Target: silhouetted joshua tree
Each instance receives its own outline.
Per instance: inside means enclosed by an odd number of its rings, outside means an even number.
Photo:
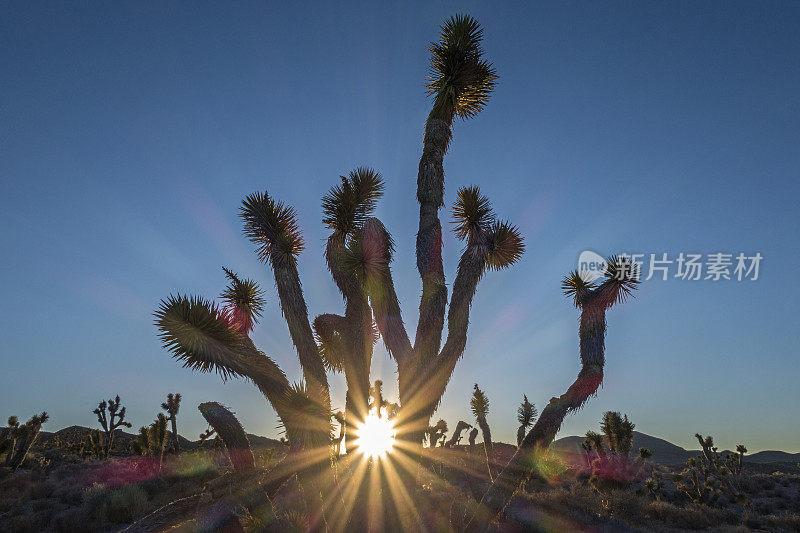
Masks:
[[[470,452],[472,449],[475,445],[476,438],[478,434],[478,429],[473,427],[474,428],[470,431],[468,439],[470,447]]]
[[[489,401],[484,392],[475,383],[473,395],[470,402],[470,406],[477,423],[478,427],[480,427],[484,443],[484,447],[490,479],[493,479],[492,467],[493,447],[490,428],[486,419],[488,413]]]
[[[445,442],[444,445],[445,448],[451,448],[455,445],[459,445],[463,431],[473,426],[463,421],[459,421],[450,439]]]
[[[169,393],[167,397],[167,401],[161,404],[162,409],[168,413],[167,420],[171,422],[173,446],[175,450],[180,450],[180,446],[178,438],[177,425],[177,415],[180,409],[181,397],[180,393],[172,394],[174,393]]]
[[[646,459],[653,454],[646,448],[639,448],[639,456],[631,461],[630,456],[633,444],[633,430],[635,426],[626,416],[618,412],[609,411],[604,413],[601,422],[602,435],[592,431],[586,432],[586,439],[582,442],[587,469],[590,475],[589,481],[591,485],[601,492],[605,490],[628,487],[635,478],[643,473]]]
[[[264,191],[248,195],[241,204],[240,214],[246,237],[254,244],[258,257],[272,272],[279,303],[302,369],[303,383],[293,387],[273,360],[257,349],[249,337],[265,303],[257,283],[225,269],[229,284],[221,295],[222,304],[198,297],[174,294],[163,300],[154,314],[163,344],[175,358],[191,369],[252,380],[273,407],[284,426],[292,457],[303,455],[296,472],[308,502],[310,528],[316,529],[326,522],[319,487],[330,481],[331,410],[327,371],[344,373],[346,384],[345,431],[365,416],[369,407],[369,379],[373,346],[379,335],[397,366],[400,409],[396,413],[398,449],[412,457],[420,452],[425,432],[466,347],[470,309],[479,282],[488,271],[503,270],[519,261],[525,249],[518,228],[497,218],[489,201],[476,186],[460,188],[452,211],[456,236],[464,243],[452,285],[450,308],[442,259],[443,233],[438,211],[444,206],[444,157],[452,139],[455,118],[470,119],[484,108],[498,79],[492,64],[482,57],[483,31],[473,17],[457,15],[443,23],[438,40],[430,45],[430,73],[426,89],[434,101],[426,121],[417,179],[419,222],[416,238],[416,262],[422,285],[416,334],[413,343],[405,327],[391,272],[394,248],[392,237],[380,220],[372,216],[384,188],[380,173],[362,166],[341,177],[322,199],[323,222],[330,231],[324,253],[328,269],[344,300],[344,314],[322,314],[311,320],[298,273],[298,259],[305,245],[294,209]],[[509,480],[500,498],[489,498],[501,507],[528,473],[527,466],[536,463],[523,456],[536,444],[546,447],[567,411],[577,408],[597,389],[602,378],[601,354],[605,312],[627,280],[584,290],[576,303],[584,310],[591,346],[579,380],[557,404],[546,407],[508,475],[524,467]],[[415,479],[400,468],[401,483],[407,485]],[[351,440],[345,435],[346,451],[351,451]],[[417,492],[406,485],[408,495]],[[353,528],[361,527],[356,517]]]
[[[481,523],[492,519],[503,510],[521,484],[533,474],[532,465],[536,465],[536,455],[540,450],[549,446],[567,414],[580,408],[598,389],[602,382],[605,354],[606,312],[614,306],[632,296],[639,283],[639,274],[637,264],[623,257],[612,256],[607,259],[602,283],[598,285],[584,278],[577,270],[565,277],[562,285],[565,295],[571,298],[575,306],[580,310],[579,345],[581,368],[575,381],[563,395],[551,399],[532,428],[523,440],[515,454],[482,498],[481,505],[475,507],[469,522],[476,520]]]
[[[126,408],[121,405],[119,394],[114,399],[106,401],[104,400],[99,403],[98,408],[93,411],[97,418],[105,434],[105,442],[104,455],[107,456],[110,452],[113,446],[113,441],[115,432],[118,427],[125,427],[130,428],[131,424],[125,421],[125,416]]]
[[[444,440],[445,437],[448,430],[448,426],[445,420],[441,419],[435,425],[429,427],[427,433],[429,445],[430,448],[436,447],[439,442]]]
[[[736,459],[735,473],[739,474],[742,472],[743,464],[743,458],[744,454],[748,451],[744,445],[740,444],[736,446],[736,450],[737,454]]]
[[[530,403],[526,395],[524,395],[523,401],[517,411],[517,420],[520,425],[517,434],[517,445],[519,446],[524,438],[528,428],[534,423],[537,416],[538,416],[538,412],[534,404]]]
[[[9,417],[7,426],[0,434],[0,455],[6,453],[5,462],[5,466],[13,470],[15,470],[23,464],[32,445],[38,435],[42,425],[48,421],[49,416],[45,411],[40,414],[35,415],[29,419],[26,423],[20,424],[16,416]]]
[[[162,413],[159,413],[153,423],[146,427],[141,427],[136,439],[131,445],[133,452],[142,455],[149,455],[158,458],[158,472],[161,472],[163,457],[169,438],[169,433],[167,429],[168,418]],[[201,445],[204,440],[201,434]]]

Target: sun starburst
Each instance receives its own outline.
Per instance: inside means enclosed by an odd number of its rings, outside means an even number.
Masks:
[[[394,426],[393,421],[386,417],[380,416],[373,408],[362,423],[358,424],[355,431],[356,437],[356,446],[359,452],[366,457],[374,459],[382,459],[393,450],[395,443],[395,437],[397,432]]]

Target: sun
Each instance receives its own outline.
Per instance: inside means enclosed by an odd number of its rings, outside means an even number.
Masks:
[[[378,458],[383,459],[394,448],[396,431],[393,422],[387,418],[380,417],[373,408],[363,422],[357,425],[356,430],[356,439],[355,444],[359,452],[365,456],[374,459]]]

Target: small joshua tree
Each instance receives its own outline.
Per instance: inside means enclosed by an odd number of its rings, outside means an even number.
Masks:
[[[647,448],[640,448],[637,458],[631,460],[630,455],[633,445],[633,430],[635,425],[629,421],[628,417],[617,412],[608,411],[604,413],[601,423],[602,435],[592,431],[586,432],[586,437],[581,446],[585,454],[584,459],[590,476],[589,483],[599,491],[629,487],[632,481],[644,471],[645,462],[652,454]]]
[[[433,426],[429,426],[427,433],[429,445],[430,448],[436,447],[438,443],[444,439],[448,430],[448,426],[446,420],[441,419]]]
[[[147,455],[158,458],[158,470],[160,474],[162,466],[164,452],[167,445],[169,434],[167,427],[168,418],[162,413],[158,413],[157,417],[150,426],[142,426],[136,439],[132,444],[132,451],[140,455]],[[201,445],[203,439],[201,434]]]
[[[444,443],[444,447],[451,448],[455,445],[459,444],[463,431],[473,426],[463,421],[459,421],[450,439]]]
[[[472,451],[472,448],[475,446],[478,433],[478,429],[473,427],[469,434],[468,440],[470,447],[470,451]]]
[[[628,420],[627,414],[623,416],[618,412],[608,411],[604,413],[601,423],[601,429],[606,438],[610,452],[627,457],[632,449],[634,424]]]
[[[527,433],[527,428],[531,426],[535,421],[536,417],[538,416],[538,412],[534,404],[530,403],[526,395],[524,395],[523,401],[517,411],[517,420],[520,425],[517,434],[517,443],[518,448]]]
[[[106,454],[106,447],[102,432],[98,429],[91,430],[86,436],[84,444],[82,448],[82,455],[86,457],[92,457],[103,458]]]
[[[746,447],[739,443],[736,447],[737,457],[736,455],[736,460],[735,473],[739,474],[742,472],[743,464],[743,458],[744,454],[748,451]]]
[[[470,406],[478,427],[480,427],[484,443],[484,447],[488,471],[491,479],[493,479],[491,463],[491,459],[493,454],[493,446],[490,428],[487,421],[486,416],[488,415],[489,401],[485,394],[476,383],[474,386],[474,391],[470,402]]]
[[[113,441],[115,432],[118,427],[125,427],[130,428],[131,424],[125,421],[126,408],[121,405],[121,401],[118,394],[114,399],[101,401],[93,412],[96,416],[105,434],[105,443],[104,455],[107,456],[110,452],[113,446]]]
[[[383,392],[383,382],[380,380],[376,380],[370,390],[370,396],[371,400],[370,405],[370,410],[374,409],[378,417],[382,417],[382,411],[388,406],[388,402],[384,399]]]
[[[489,401],[484,392],[479,388],[478,384],[475,384],[473,395],[470,402],[471,411],[475,417],[477,425],[481,430],[486,448],[487,454],[491,453],[493,447],[490,429],[486,417],[488,415]]]
[[[738,488],[736,478],[738,459],[732,456],[728,456],[725,461],[720,461],[719,454],[711,436],[704,437],[700,433],[695,434],[703,452],[696,458],[691,458],[681,472],[674,477],[677,490],[687,496],[696,503],[703,503],[714,506],[720,497],[724,495],[740,504],[749,505],[749,498]],[[743,445],[738,445],[737,450],[741,456],[746,450]]]
[[[9,417],[7,426],[0,435],[0,455],[6,452],[5,466],[13,470],[15,470],[23,464],[32,445],[37,437],[42,425],[49,419],[49,415],[45,411],[40,414],[35,415],[24,424],[20,424],[16,416]]]
[[[175,450],[179,450],[180,446],[178,438],[177,425],[176,419],[180,408],[181,397],[180,393],[172,394],[174,393],[169,393],[167,397],[167,401],[161,404],[162,409],[168,413],[167,420],[171,422],[172,436],[172,444]]]

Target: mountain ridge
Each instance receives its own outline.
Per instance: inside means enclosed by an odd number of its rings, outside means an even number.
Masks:
[[[665,465],[674,465],[686,462],[691,458],[702,454],[701,450],[688,450],[664,439],[636,431],[633,431],[633,451],[641,447],[648,448],[653,454],[651,460],[657,463]],[[792,453],[776,450],[766,450],[744,455],[744,461],[757,464],[777,462],[800,462],[800,453]],[[567,436],[555,440],[552,445],[553,449],[567,455],[579,457],[582,452],[580,445],[585,437],[573,436]],[[729,450],[723,450],[719,452],[722,457],[733,452]]]

